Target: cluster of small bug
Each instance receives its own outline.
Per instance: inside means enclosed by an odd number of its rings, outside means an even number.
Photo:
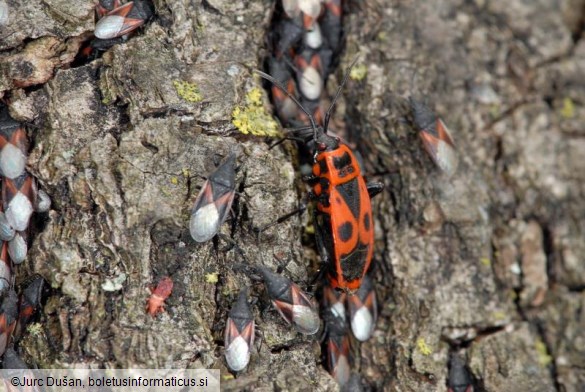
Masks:
[[[27,254],[27,231],[30,219],[33,211],[46,212],[50,206],[49,196],[41,190],[37,190],[36,183],[33,178],[25,169],[27,157],[27,146],[26,133],[23,127],[9,116],[8,108],[4,106],[0,110],[0,172],[2,176],[2,212],[0,212],[0,240],[3,241],[1,255],[7,254],[15,265],[23,262]],[[11,278],[10,267],[2,266],[3,276],[0,276],[0,290],[8,289]]]
[[[273,102],[278,115],[284,126],[307,125],[309,121],[307,117],[285,92],[297,97],[303,106],[314,118],[318,124],[322,124],[324,118],[323,105],[326,95],[324,91],[325,82],[332,69],[334,60],[341,48],[342,18],[341,0],[320,1],[316,0],[303,1],[295,0],[285,0],[277,3],[270,34],[270,39],[272,55],[267,59],[269,73],[285,87],[286,92],[274,85],[271,89]]]
[[[25,260],[28,250],[28,226],[33,211],[44,212],[50,210],[50,198],[44,191],[37,189],[35,180],[26,170],[28,147],[26,132],[22,125],[10,117],[6,104],[0,101],[0,172],[2,187],[2,194],[0,206],[0,294],[2,301],[0,308],[0,356],[3,356],[3,367],[24,369],[28,366],[20,359],[13,347],[21,336],[24,328],[40,304],[44,281],[41,277],[33,277],[18,296],[15,290],[13,268]],[[90,57],[126,39],[127,35],[144,23],[153,13],[150,3],[146,0],[126,3],[122,7],[117,0],[103,0],[95,7],[99,19],[94,33],[95,37],[80,54],[85,57]],[[0,25],[8,23],[9,9],[5,1],[0,1]],[[154,315],[161,304],[151,300],[149,304],[149,312]],[[165,284],[159,291],[170,294],[170,287],[167,291]]]
[[[271,54],[267,61],[270,75],[259,73],[271,83],[272,100],[282,124],[287,127],[302,127],[289,137],[298,141],[301,162],[312,162],[312,171],[303,177],[311,187],[309,198],[317,202],[314,220],[317,247],[328,279],[322,284],[321,299],[321,314],[324,324],[325,343],[323,348],[326,365],[330,373],[342,387],[349,384],[353,366],[349,329],[357,340],[363,342],[371,338],[377,318],[377,298],[370,269],[374,248],[374,229],[370,200],[384,188],[380,183],[365,183],[355,152],[337,137],[327,134],[332,109],[349,74],[349,69],[326,113],[323,109],[328,101],[324,86],[341,46],[343,6],[340,0],[319,1],[284,0],[277,3],[270,32]],[[435,164],[447,175],[452,176],[457,168],[457,157],[453,140],[447,127],[427,106],[411,98],[410,105],[414,124],[418,130],[425,149]]]
[[[194,240],[201,243],[212,239],[218,232],[229,213],[235,196],[236,180],[236,155],[232,152],[214,172],[209,175],[195,201],[189,224],[190,233]],[[316,307],[307,294],[302,291],[299,286],[287,278],[275,273],[263,266],[248,266],[252,273],[262,277],[269,297],[273,305],[285,320],[303,334],[311,335],[318,332],[320,325],[318,313]],[[235,372],[241,371],[248,365],[255,334],[255,323],[247,298],[247,289],[242,289],[235,304],[229,313],[225,331],[225,356],[228,367]]]
[[[317,245],[327,279],[321,282],[321,316],[324,322],[324,341],[323,350],[326,367],[341,387],[350,381],[353,365],[350,330],[358,341],[366,341],[372,336],[377,316],[377,302],[372,275],[368,274],[374,251],[374,225],[370,200],[383,189],[383,184],[366,182],[355,154],[349,146],[327,132],[332,108],[347,78],[348,72],[327,111],[322,110],[327,99],[324,87],[336,56],[340,49],[342,29],[342,1],[290,1],[282,2],[276,9],[271,32],[272,53],[268,60],[268,69],[272,76],[261,75],[272,82],[272,99],[281,122],[288,127],[306,126],[292,135],[299,143],[301,160],[312,162],[312,171],[303,178],[312,187],[308,197],[317,203],[313,219]]]
[[[0,355],[3,355],[3,367],[8,368],[19,365],[21,361],[12,347],[22,334],[24,328],[36,310],[39,304],[44,281],[39,277],[33,278],[19,296],[16,294],[14,282],[14,267],[24,261],[27,255],[29,222],[33,211],[46,212],[50,207],[50,199],[44,191],[38,190],[34,178],[25,170],[28,149],[26,132],[22,125],[10,117],[7,106],[0,102],[0,170],[2,186],[2,199],[0,205],[0,293],[2,300],[0,307]]]

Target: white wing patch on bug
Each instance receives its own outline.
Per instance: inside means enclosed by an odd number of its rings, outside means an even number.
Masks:
[[[439,140],[437,148],[437,152],[436,156],[437,166],[439,166],[443,172],[449,176],[452,176],[456,171],[458,164],[458,157],[456,151],[447,143],[441,140]]]
[[[23,231],[27,228],[29,220],[31,216],[33,211],[33,207],[31,201],[25,195],[20,192],[18,192],[10,202],[8,208],[5,213],[6,218],[9,224],[17,231]]]
[[[323,87],[323,81],[319,72],[313,67],[309,65],[304,71],[299,81],[299,87],[301,91],[306,98],[311,100],[315,100],[319,98],[321,94]]]
[[[205,206],[198,209],[191,215],[190,224],[190,232],[193,239],[198,242],[204,242],[210,240],[217,232],[220,224],[219,217],[219,211],[214,203],[210,203]]]
[[[226,361],[229,368],[233,371],[237,372],[242,370],[248,365],[250,358],[250,352],[248,344],[242,336],[239,336],[233,340],[227,348],[225,354]]]
[[[313,19],[316,19],[319,15],[321,11],[321,2],[318,0],[299,0],[298,3],[298,8],[304,13],[309,16]]]
[[[123,28],[124,26],[125,17],[120,16],[116,15],[108,15],[98,21],[94,33],[95,36],[100,39],[108,39],[115,38]]]
[[[15,264],[19,264],[23,262],[26,258],[27,253],[28,249],[27,248],[27,244],[23,236],[19,233],[8,243],[8,252],[12,260]]]
[[[336,317],[341,319],[345,319],[345,307],[343,303],[344,302],[339,301],[331,306],[331,311]]]
[[[350,365],[348,359],[346,355],[341,355],[339,358],[334,370],[334,377],[338,383],[342,386],[346,384],[349,380],[350,376]]]
[[[366,306],[362,306],[359,310],[355,312],[353,316],[351,321],[351,325],[352,331],[354,335],[358,340],[363,342],[369,339],[373,331],[374,321],[371,313]]]
[[[26,158],[22,151],[18,148],[12,144],[7,143],[0,153],[0,170],[4,176],[13,179],[21,175],[25,171]]]
[[[294,305],[293,308],[293,322],[297,330],[302,333],[308,335],[312,335],[318,332],[320,325],[320,321],[317,312],[313,309],[307,306],[299,305]]]
[[[310,31],[306,31],[304,35],[304,44],[313,49],[317,49],[320,48],[323,42],[321,30],[318,24],[315,24],[314,28]]]

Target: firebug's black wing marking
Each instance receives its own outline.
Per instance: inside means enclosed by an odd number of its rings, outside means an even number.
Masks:
[[[343,184],[337,185],[337,189],[340,195],[343,197],[344,201],[351,211],[355,220],[359,219],[360,213],[360,197],[359,184],[357,178]]]

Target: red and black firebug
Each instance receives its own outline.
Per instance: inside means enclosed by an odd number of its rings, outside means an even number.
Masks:
[[[349,75],[350,66],[326,114],[323,127],[318,127],[314,118],[276,79],[260,71],[256,71],[261,76],[277,86],[298,106],[309,119],[311,126],[293,133],[295,138],[314,143],[314,163],[311,175],[304,179],[313,187],[309,197],[316,201],[316,210],[314,218],[317,244],[321,258],[327,269],[329,282],[332,287],[345,290],[352,293],[359,289],[362,280],[370,265],[373,256],[374,234],[374,224],[372,215],[371,198],[383,189],[383,183],[366,183],[356,156],[350,148],[336,137],[330,136],[326,133],[332,109]]]

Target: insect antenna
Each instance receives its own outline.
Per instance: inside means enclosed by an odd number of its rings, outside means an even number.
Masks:
[[[273,144],[269,146],[269,150],[270,150],[288,140],[292,140],[303,143],[305,142],[305,139],[298,137],[287,136],[287,137],[282,138]]]
[[[336,93],[325,115],[323,130],[324,130],[324,133],[327,133],[328,126],[330,119],[332,110],[335,104],[341,93],[341,92],[349,77],[351,70],[356,63],[358,59],[357,55],[355,58],[347,69],[343,78],[342,82],[337,89]]]
[[[259,70],[254,70],[256,73],[273,84],[277,87],[295,103],[303,112],[308,117],[311,124],[311,128],[313,131],[315,140],[317,137],[317,128],[316,123],[314,118],[302,104],[278,81],[273,77]]]
[[[281,144],[287,140],[291,140],[296,141],[302,143],[307,143],[308,140],[306,136],[304,137],[301,135],[307,135],[306,131],[312,131],[312,126],[303,126],[305,127],[293,128],[286,128],[285,131],[299,136],[287,136],[270,145],[269,150]]]

